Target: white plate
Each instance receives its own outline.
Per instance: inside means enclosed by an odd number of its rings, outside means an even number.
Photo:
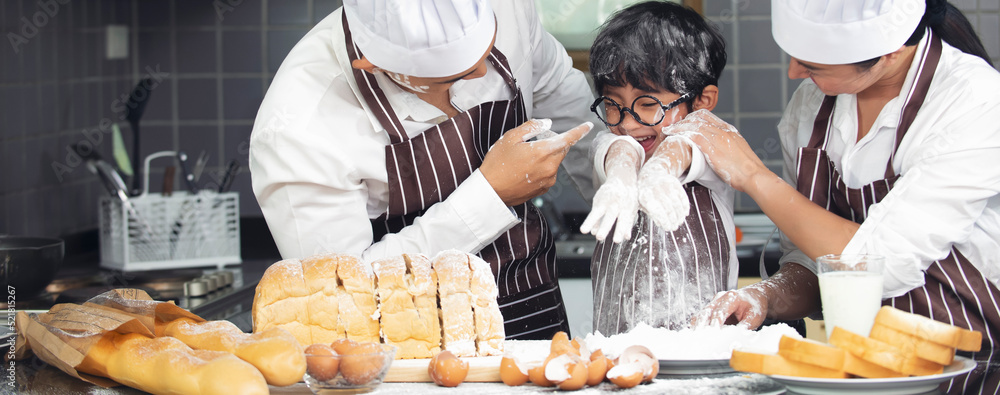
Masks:
[[[725,359],[703,360],[659,360],[660,369],[658,375],[693,375],[716,374],[734,372],[729,363],[729,358]]]
[[[954,362],[945,368],[942,374],[923,376],[916,376],[900,378],[870,379],[857,378],[853,379],[834,379],[812,378],[777,375],[771,375],[770,378],[786,386],[789,391],[802,394],[824,394],[857,393],[889,395],[898,394],[919,394],[935,390],[942,383],[954,377],[967,373],[976,367],[976,362],[968,358],[956,356]]]

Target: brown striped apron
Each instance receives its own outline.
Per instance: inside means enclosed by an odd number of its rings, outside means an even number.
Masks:
[[[941,55],[942,44],[940,38],[928,31],[930,36],[920,57],[919,74],[907,96],[896,132],[895,147],[886,165],[885,178],[856,189],[847,187],[838,171],[826,152],[826,143],[829,138],[831,120],[836,101],[836,96],[826,96],[815,120],[809,146],[799,149],[797,169],[797,190],[815,203],[844,218],[859,223],[864,221],[870,206],[881,201],[889,192],[900,175],[895,174],[892,164],[892,159],[924,100]],[[984,336],[980,357],[988,356],[995,351],[995,339],[1000,336],[1000,312],[996,303],[1000,298],[1000,290],[985,278],[954,245],[947,257],[932,264],[925,272],[925,284],[903,295],[882,301],[887,305],[953,325],[982,332]]]
[[[684,186],[691,206],[684,223],[675,231],[666,231],[654,224],[644,212],[640,211],[628,242],[614,243],[609,238],[597,244],[591,265],[594,311],[594,329],[607,336],[626,332],[640,323],[671,329],[688,328],[692,316],[710,302],[718,292],[727,290],[730,267],[730,244],[718,211],[708,188],[697,183],[690,183]]]
[[[385,149],[390,201],[386,213],[372,221],[373,240],[379,240],[387,234],[398,232],[424,213],[429,207],[445,199],[481,165],[487,151],[504,133],[526,121],[526,113],[522,96],[505,56],[494,47],[487,58],[495,70],[500,73],[513,95],[513,99],[483,103],[424,131],[418,136],[409,138],[373,74],[353,69],[354,76],[366,103],[388,134],[390,142]],[[505,321],[505,331],[508,339],[550,339],[556,331],[569,331],[565,310],[558,285],[554,241],[543,216],[533,204],[526,202],[512,208],[520,222],[478,253],[491,267],[497,282],[499,293],[498,303]],[[352,62],[362,56],[351,36],[345,16],[343,22],[349,57]]]

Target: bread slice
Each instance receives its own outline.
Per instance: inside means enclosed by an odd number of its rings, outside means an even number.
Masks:
[[[346,255],[341,255],[337,265],[336,273],[339,285],[337,293],[339,310],[337,331],[343,330],[347,338],[360,342],[379,342],[380,337],[375,286],[375,275],[370,264],[364,263],[352,256]]]
[[[733,350],[729,365],[734,369],[740,371],[758,373],[768,375],[778,375],[821,378],[847,378],[848,374],[841,370],[835,370],[803,362],[788,359],[778,354],[765,354],[746,351]]]
[[[404,254],[377,260],[372,264],[377,278],[379,302],[381,331],[384,342],[398,347],[396,359],[430,358],[440,351],[440,326],[437,310],[435,281],[429,260],[424,256],[418,254],[408,255]]]
[[[469,289],[472,275],[469,254],[456,250],[441,251],[432,261],[432,267],[438,279],[438,292],[440,303],[440,313],[443,333],[442,340],[442,348],[460,357],[476,356],[476,336],[471,294]]]
[[[779,341],[778,354],[789,360],[812,364],[818,366],[833,370],[843,370],[846,351],[809,339],[795,338],[783,335]]]
[[[469,263],[472,273],[470,287],[476,332],[476,347],[478,356],[491,356],[503,354],[503,344],[505,336],[504,321],[497,302],[498,292],[495,278],[489,264],[477,256],[469,254]]]
[[[808,339],[799,339],[783,335],[779,342],[778,354],[791,361],[807,363],[837,371],[843,371],[851,375],[866,378],[880,378],[905,377],[906,375],[861,359],[842,349],[833,346]]]
[[[884,342],[859,335],[839,327],[834,327],[828,342],[850,353],[859,358],[905,375],[921,375],[938,374],[943,372],[943,365],[920,358],[912,353],[907,353],[897,347]]]
[[[887,306],[883,306],[876,315],[875,324],[880,324],[898,331],[915,336],[919,338],[960,350],[973,352],[980,351],[982,344],[982,333],[961,328],[919,315],[906,312]]]
[[[253,332],[259,333],[272,328],[283,328],[290,332],[300,344],[312,344],[312,337],[307,308],[310,294],[302,272],[302,262],[296,259],[289,259],[280,261],[270,266],[264,273],[256,288],[252,309]]]
[[[872,328],[869,337],[898,347],[908,353],[912,353],[921,358],[946,366],[952,363],[956,350],[953,348],[908,334],[880,324],[875,324]]]
[[[302,274],[305,280],[309,294],[304,307],[308,316],[306,321],[310,331],[311,343],[301,343],[304,347],[316,343],[329,343],[337,339],[345,338],[346,334],[343,328],[337,325],[340,313],[339,304],[339,296],[341,285],[337,277],[337,268],[343,262],[349,262],[357,259],[348,255],[332,254],[327,254],[302,258]]]

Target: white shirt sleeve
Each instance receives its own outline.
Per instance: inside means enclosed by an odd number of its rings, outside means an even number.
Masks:
[[[596,132],[605,128],[603,123],[590,111],[590,106],[596,98],[583,72],[574,68],[572,61],[565,49],[551,34],[545,31],[540,22],[532,2],[522,2],[524,17],[529,25],[532,54],[532,78],[531,85],[533,101],[533,118],[548,118],[552,120],[552,131],[562,133],[587,121],[593,122],[595,129],[572,147],[562,162],[562,167],[571,178],[582,197],[589,203],[597,189],[592,180],[592,171],[594,163],[591,159],[590,152]]]
[[[933,262],[945,258],[949,253],[953,244],[968,240],[984,211],[1000,190],[1000,167],[981,165],[995,162],[1000,155],[1000,106],[964,106],[967,110],[952,109],[948,114],[942,114],[934,124],[922,126],[934,132],[920,134],[920,141],[908,141],[909,146],[899,148],[905,153],[901,175],[892,189],[882,201],[870,207],[866,219],[844,250],[845,254],[870,253],[888,256],[884,281],[885,297],[897,296],[923,284],[923,273]]]

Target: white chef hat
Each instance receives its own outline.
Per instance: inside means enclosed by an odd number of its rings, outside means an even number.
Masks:
[[[375,66],[389,71],[411,76],[430,78],[451,76],[472,68],[490,48],[495,32],[495,18],[489,0],[344,0],[344,8],[353,38],[364,56]]]
[[[849,64],[874,58],[897,51],[912,34],[918,25],[925,11],[925,0],[772,0],[772,34],[778,45],[792,57],[805,61],[823,64]]]

